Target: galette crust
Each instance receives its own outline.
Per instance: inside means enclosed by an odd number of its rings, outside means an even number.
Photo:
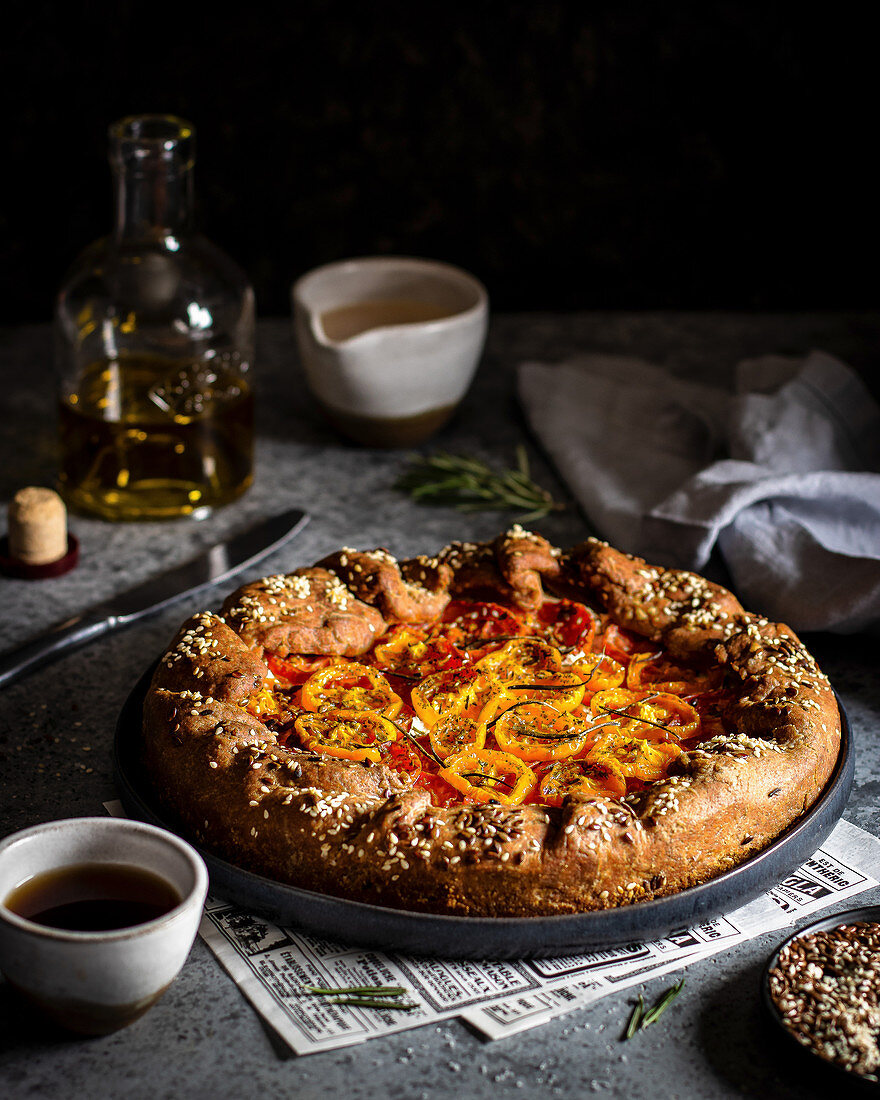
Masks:
[[[289,884],[397,908],[463,915],[504,916],[551,915],[617,906],[668,894],[705,881],[761,849],[805,812],[820,794],[834,769],[841,739],[835,694],[791,629],[746,612],[729,592],[691,573],[654,567],[592,539],[564,553],[518,526],[488,544],[453,544],[436,555],[397,563],[387,551],[339,551],[312,568],[246,585],[226,600],[221,617],[198,614],[182,626],[154,675],[144,710],[144,761],[163,804],[192,839],[235,863]],[[529,610],[539,606],[544,593],[572,596],[610,613],[617,623],[667,647],[674,656],[723,668],[731,700],[723,716],[728,734],[712,738],[681,757],[673,774],[634,796],[567,799],[559,809],[526,804],[437,807],[389,767],[328,759],[279,744],[270,729],[240,706],[267,675],[263,651],[359,656],[391,624],[435,617],[453,596],[492,597]]]

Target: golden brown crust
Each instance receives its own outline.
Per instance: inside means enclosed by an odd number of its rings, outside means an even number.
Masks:
[[[226,623],[210,615],[197,616],[183,627],[155,675],[145,708],[145,760],[164,798],[191,836],[227,858],[285,882],[374,903],[434,912],[494,916],[547,915],[614,906],[670,893],[710,878],[766,845],[816,801],[834,768],[841,731],[834,693],[793,631],[744,611],[730,593],[689,573],[656,569],[593,540],[562,555],[539,537],[515,529],[490,544],[449,546],[435,558],[397,564],[381,558],[361,584],[353,567],[365,557],[345,550],[316,568],[246,586],[226,602]],[[522,607],[536,607],[544,588],[586,600],[611,613],[616,621],[690,659],[722,663],[731,693],[723,721],[730,734],[714,737],[681,757],[675,774],[620,802],[606,797],[566,801],[560,810],[533,805],[432,806],[426,791],[409,790],[399,774],[381,765],[336,761],[279,745],[273,732],[238,705],[263,682],[263,647],[302,652],[362,654],[385,626],[450,593],[489,591]],[[353,590],[345,596],[337,589],[350,567]],[[421,582],[427,595],[406,591]]]
[[[391,622],[423,622],[438,617],[449,602],[449,585],[453,574],[449,566],[425,559],[399,563],[384,549],[362,552],[346,548],[323,559],[317,565],[335,573],[358,599],[377,608]]]
[[[496,599],[505,599],[523,610],[534,610],[540,605],[543,594],[542,577],[551,582],[560,574],[558,552],[542,537],[515,526],[507,532],[500,535],[490,544],[452,543],[439,553],[438,561],[452,570],[451,592],[456,595],[480,596],[485,593]]]
[[[223,607],[223,614],[230,626],[246,644],[259,650],[269,649],[284,655],[291,653],[319,653],[346,656],[355,656],[366,652],[385,628],[385,621],[379,611],[358,599],[333,572],[325,568],[313,567],[288,575],[276,575],[245,586],[228,598]]]
[[[617,623],[659,642],[677,656],[687,659],[710,658],[714,645],[727,635],[730,623],[745,613],[744,609],[730,592],[694,573],[651,566],[641,559],[626,555],[595,539],[591,539],[563,555],[562,576],[576,591],[585,589],[592,592]]]

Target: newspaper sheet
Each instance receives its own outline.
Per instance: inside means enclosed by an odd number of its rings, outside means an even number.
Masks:
[[[880,884],[880,840],[842,820],[822,847],[778,886],[733,912],[674,932],[660,940],[605,948],[580,955],[554,959],[479,962],[415,958],[338,944],[292,928],[283,928],[217,898],[209,897],[200,929],[201,936],[253,1006],[298,1055],[334,1049],[452,1017],[461,1017],[489,1039],[498,1039],[540,1025],[561,1014],[586,1005],[614,991],[672,971],[845,900]],[[339,987],[371,985],[402,985],[417,1008],[409,1012],[329,1004],[327,998],[303,993],[303,986]],[[107,803],[108,813],[123,814],[120,803]]]
[[[653,949],[653,957],[643,964],[622,959],[597,966],[589,955],[553,961],[567,970],[568,986],[549,981],[538,995],[503,1000],[460,1015],[488,1038],[497,1039],[532,1028],[575,1008],[582,1007],[617,989],[637,984],[716,953],[761,934],[789,926],[801,919],[876,886],[880,877],[880,840],[845,821],[840,822],[824,846],[777,886],[746,905],[721,917],[675,932],[663,940],[639,946]],[[536,959],[526,965],[545,969],[548,962]]]

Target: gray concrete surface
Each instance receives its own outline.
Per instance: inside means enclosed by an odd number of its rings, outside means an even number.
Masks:
[[[0,1096],[56,1098],[344,1097],[348,1100],[516,1097],[813,1097],[827,1094],[813,1072],[794,1065],[765,1023],[758,997],[759,972],[779,932],[687,969],[686,990],[660,1024],[627,1043],[620,1040],[637,989],[621,993],[516,1039],[488,1045],[457,1022],[415,1030],[336,1053],[294,1058],[264,1025],[200,941],[176,983],[148,1015],[125,1031],[97,1040],[76,1040],[46,1028],[0,980]],[[308,564],[341,545],[385,546],[400,556],[436,549],[452,537],[475,539],[493,536],[512,516],[421,508],[391,490],[405,455],[346,446],[321,423],[305,390],[286,321],[262,322],[259,329],[257,478],[248,495],[206,521],[114,526],[73,516],[71,526],[82,542],[82,564],[67,577],[37,583],[0,579],[0,649],[5,649],[75,612],[180,561],[261,515],[299,504],[312,513],[312,523],[301,537],[258,567],[253,576]],[[587,347],[641,354],[688,376],[726,383],[735,362],[744,355],[826,348],[865,369],[876,367],[880,342],[880,315],[583,314],[495,317],[478,379],[452,424],[427,446],[511,462],[516,443],[527,441],[536,477],[560,496],[565,491],[529,438],[513,397],[513,366],[524,357],[555,359]],[[39,670],[0,694],[0,836],[45,819],[100,813],[102,801],[114,797],[110,752],[116,716],[131,687],[188,613],[223,599],[220,592],[177,604],[159,616]],[[48,327],[0,331],[1,399],[0,500],[23,484],[50,484],[54,475],[54,390]],[[858,750],[856,786],[845,817],[864,828],[880,833],[876,810],[880,788],[880,694],[876,644],[862,638],[813,637],[808,640],[849,710]],[[560,545],[572,544],[590,532],[585,518],[572,508],[535,526]],[[667,976],[645,986],[650,999],[672,982]],[[880,890],[864,898],[880,902]]]

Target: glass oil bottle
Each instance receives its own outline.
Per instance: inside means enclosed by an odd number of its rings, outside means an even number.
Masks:
[[[55,313],[56,359],[60,378],[59,417],[61,451],[60,488],[71,508],[112,520],[154,519],[203,514],[240,496],[252,482],[253,398],[251,383],[254,341],[254,295],[245,275],[224,253],[193,230],[194,129],[188,122],[171,116],[147,115],[126,118],[110,126],[110,160],[115,182],[116,202],[114,232],[88,247],[74,263],[58,295]]]

